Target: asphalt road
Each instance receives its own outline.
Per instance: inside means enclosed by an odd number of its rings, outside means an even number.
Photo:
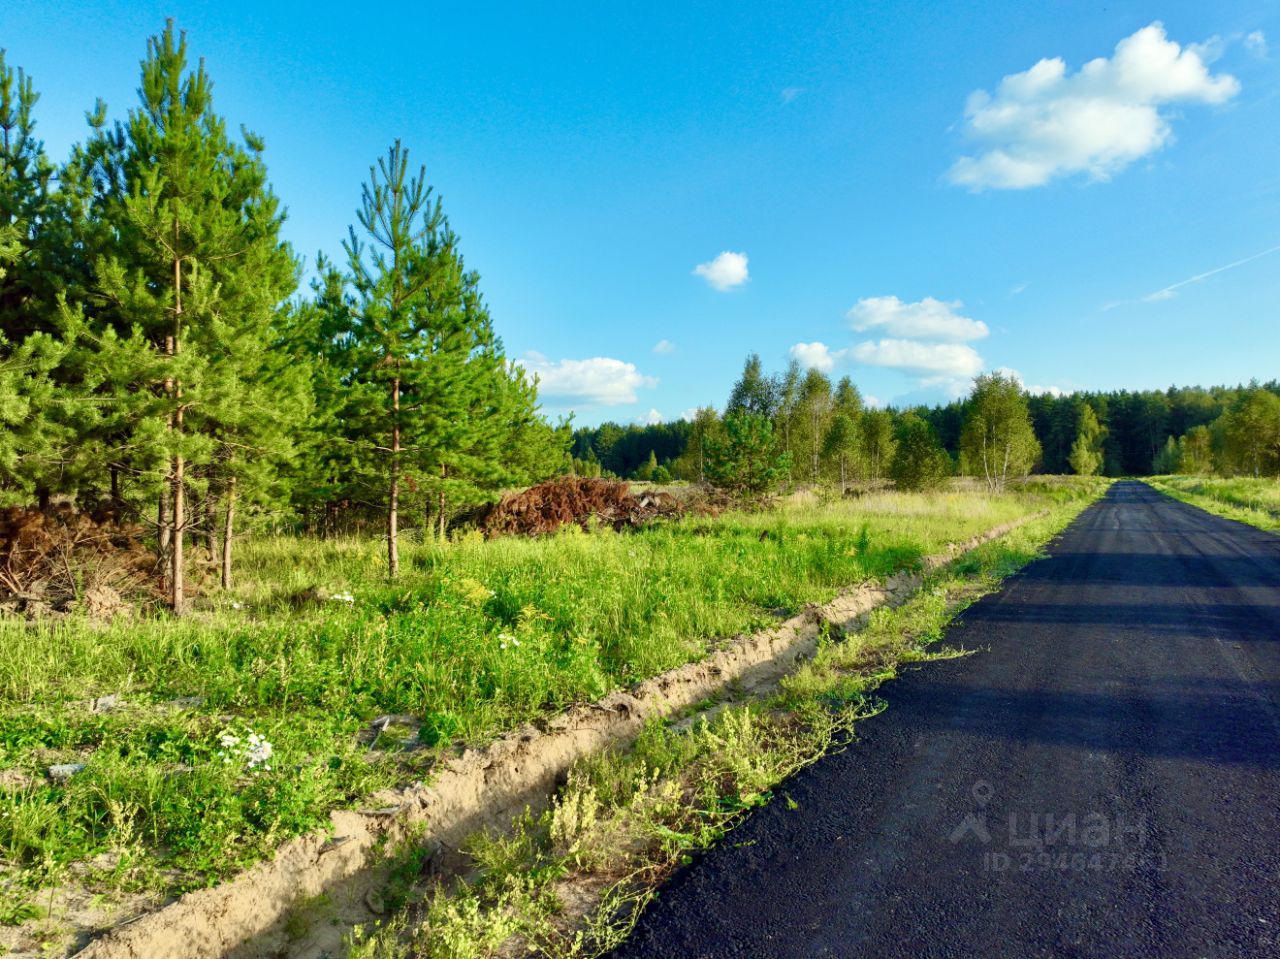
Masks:
[[[668,883],[617,957],[1081,957],[1280,957],[1280,538],[1188,507],[1135,482],[1124,482],[1079,517],[1043,558],[968,610],[945,641],[980,653],[922,666],[881,689],[889,710],[860,725],[858,742],[799,774],[782,789],[799,807],[775,800]]]

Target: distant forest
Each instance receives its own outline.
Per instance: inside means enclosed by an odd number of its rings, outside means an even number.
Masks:
[[[1210,427],[1251,392],[1261,390],[1280,398],[1280,379],[1236,386],[1185,387],[1140,391],[1086,391],[1060,396],[1044,394],[1027,397],[1032,426],[1042,451],[1035,472],[1059,475],[1074,472],[1068,460],[1080,430],[1083,407],[1090,406],[1104,431],[1102,474],[1109,476],[1131,476],[1176,471],[1177,464],[1168,462],[1170,438],[1175,442],[1199,427]],[[685,420],[649,425],[605,423],[595,427],[578,427],[574,432],[572,452],[578,472],[646,480],[658,473],[658,478],[697,479],[685,454],[694,429],[694,423]],[[952,460],[959,462],[961,430],[971,400],[970,396],[944,405],[908,407],[892,411],[896,419],[910,411],[926,421]],[[792,369],[781,378],[802,381],[804,374]]]

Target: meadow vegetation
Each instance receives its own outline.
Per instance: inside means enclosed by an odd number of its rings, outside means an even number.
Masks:
[[[927,494],[877,493],[858,498],[806,496],[770,511],[740,512],[655,526],[628,533],[570,531],[539,539],[426,539],[406,545],[400,579],[385,578],[378,541],[352,538],[310,542],[305,551],[289,536],[246,540],[243,585],[200,604],[184,617],[123,618],[104,624],[73,615],[34,623],[0,619],[0,848],[4,917],[18,922],[40,911],[40,891],[71,881],[94,890],[166,893],[214,882],[262,857],[283,839],[325,824],[329,809],[354,803],[379,787],[428,777],[431,761],[459,742],[478,743],[508,728],[692,660],[734,635],[769,624],[782,612],[831,598],[840,587],[916,567],[921,557],[1002,523],[1063,503],[1078,509],[1091,487],[1033,481],[1001,494],[949,491]],[[371,735],[371,722],[384,715],[408,716],[412,722]]]
[[[1280,480],[1264,477],[1237,477],[1179,476],[1153,477],[1149,482],[1158,489],[1176,498],[1221,516],[1245,522],[1266,530],[1280,530]]]
[[[466,850],[472,866],[465,881],[423,878],[409,847],[398,854],[408,867],[395,892],[405,911],[376,925],[354,929],[348,938],[348,959],[469,959],[529,953],[563,958],[597,956],[623,940],[663,879],[691,855],[721,840],[748,811],[766,802],[791,802],[784,783],[798,770],[848,741],[857,722],[887,707],[876,691],[905,664],[964,654],[956,649],[930,650],[962,609],[1041,553],[1042,546],[1089,502],[1088,486],[1082,484],[1048,513],[927,577],[922,589],[906,605],[874,611],[864,628],[847,635],[829,634],[815,658],[784,680],[779,691],[763,700],[701,704],[691,716],[650,723],[633,747],[610,750],[579,763],[547,812],[521,818],[512,830],[475,835]]]

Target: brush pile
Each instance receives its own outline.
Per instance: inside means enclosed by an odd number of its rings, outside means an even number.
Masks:
[[[155,556],[142,542],[142,529],[98,521],[87,514],[65,507],[47,511],[16,508],[0,509],[0,612],[23,614],[33,618],[54,613],[77,611],[105,619],[131,608],[125,599],[156,598]]]
[[[552,533],[570,524],[589,530],[593,525],[607,526],[615,530],[644,526],[656,520],[678,518],[685,513],[685,505],[667,492],[645,491],[633,496],[628,483],[620,481],[570,476],[547,481],[483,507],[474,516],[474,524],[488,537],[507,535],[537,536]]]

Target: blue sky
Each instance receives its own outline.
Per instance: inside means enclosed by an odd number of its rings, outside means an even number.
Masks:
[[[272,181],[290,211],[286,235],[301,252],[338,254],[370,163],[398,136],[438,189],[510,352],[543,374],[548,412],[575,409],[579,423],[677,417],[694,406],[722,403],[748,351],[780,369],[791,355],[853,377],[865,393],[887,403],[947,399],[978,369],[1013,368],[1035,389],[1143,388],[1280,375],[1280,7],[1270,0],[1212,3],[863,2],[571,4],[301,3],[6,0],[0,7],[0,43],[40,90],[39,130],[55,159],[84,134],[83,113],[101,95],[118,118],[133,104],[145,41],[172,14],[212,74],[218,111],[264,136]]]

